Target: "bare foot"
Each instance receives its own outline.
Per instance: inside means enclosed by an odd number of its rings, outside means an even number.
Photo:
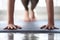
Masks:
[[[30,22],[30,18],[29,17],[25,17],[24,20],[26,22]]]
[[[55,25],[45,25],[40,28],[42,29],[48,29],[49,30],[58,29],[60,29],[53,26]]]
[[[30,18],[30,21],[36,21],[36,19],[34,18]]]
[[[29,14],[28,11],[25,11],[24,20],[26,22],[30,22]]]
[[[36,20],[34,11],[31,11],[30,19],[31,21],[35,21]]]
[[[13,30],[20,29],[22,28],[16,25],[10,24],[5,28],[3,29]]]

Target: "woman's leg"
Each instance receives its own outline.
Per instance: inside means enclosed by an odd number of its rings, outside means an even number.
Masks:
[[[21,0],[23,5],[25,9],[24,19],[27,23],[28,22],[30,21],[29,17],[28,8],[29,0]]]
[[[4,29],[13,29],[22,28],[15,25],[14,24],[14,8],[15,0],[8,0],[8,26]]]
[[[39,1],[40,0],[31,0],[31,16],[30,14],[31,18],[31,21],[34,21],[35,19],[34,9]]]
[[[47,9],[48,13],[48,25],[44,25],[43,27],[40,28],[52,29],[56,29],[56,27],[54,27],[54,9],[53,0],[46,0]]]

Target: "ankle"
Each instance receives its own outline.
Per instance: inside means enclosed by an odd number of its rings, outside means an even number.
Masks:
[[[34,12],[34,10],[31,10],[31,12]]]
[[[24,18],[28,18],[29,17],[29,13],[26,9],[25,11]]]
[[[34,11],[31,11],[31,16],[34,17],[35,17],[35,15]]]

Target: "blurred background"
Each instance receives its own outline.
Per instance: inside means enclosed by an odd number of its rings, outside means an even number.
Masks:
[[[51,37],[51,36],[48,38],[48,34],[25,34],[15,33],[14,35],[12,34],[4,33],[0,33],[0,40],[56,40],[60,40],[59,35],[60,37],[60,34],[52,34],[52,38]],[[37,20],[47,20],[47,13],[45,0],[39,0],[39,4],[38,2],[36,9],[35,7],[35,12]],[[15,10],[14,14],[15,12],[14,16],[15,14],[14,19],[18,21],[20,20],[23,20],[24,16],[24,8],[21,2],[21,0],[16,0],[15,5]],[[7,13],[7,5],[8,7],[7,3],[8,5],[8,0],[0,0],[0,23],[2,21],[6,21],[6,23],[8,18]],[[60,0],[54,0],[54,14],[55,16],[54,15],[55,20],[60,20]],[[29,9],[30,7],[32,5],[29,5]],[[30,4],[30,3],[29,2],[29,4]],[[19,37],[19,35],[20,35],[20,36]],[[28,35],[28,36],[27,37],[27,35]],[[14,36],[14,37],[13,38],[13,36]],[[11,37],[11,38],[10,39],[10,37]],[[50,38],[52,39],[50,39],[49,38]]]
[[[42,20],[47,20],[47,12],[45,0],[39,0],[39,4],[38,2],[36,9],[35,7],[35,12],[37,19]],[[15,15],[15,20],[22,20],[24,16],[24,8],[21,2],[21,0],[16,0],[15,5],[15,13],[14,11]],[[6,22],[7,18],[7,10],[8,4],[8,0],[0,0],[0,20],[5,20]],[[59,20],[60,18],[59,19],[60,9],[60,0],[54,0],[54,6],[55,18],[54,16],[55,20]],[[29,9],[30,7],[32,5],[29,5]],[[5,16],[6,17],[3,16],[4,14]],[[30,4],[30,3],[29,2],[29,4]],[[21,18],[21,16],[22,16],[22,17]],[[1,18],[2,17],[4,18]]]

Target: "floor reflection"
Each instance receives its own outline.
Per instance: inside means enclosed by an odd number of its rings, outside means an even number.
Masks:
[[[29,33],[25,34],[25,36],[24,40],[37,40],[37,38],[33,33],[31,34],[27,34]]]
[[[17,33],[13,34],[10,34],[8,35],[9,37],[8,36],[9,40],[48,40],[48,34],[35,34],[31,33],[31,34],[28,33],[24,34]],[[50,37],[51,37],[51,36],[50,35]]]
[[[51,33],[47,34],[36,34],[30,33],[32,34],[26,33],[27,34],[15,33],[0,33],[0,40],[60,40],[60,34],[55,34]]]
[[[0,33],[0,40],[8,40],[8,33]]]
[[[48,36],[48,40],[54,40],[54,34],[53,33],[49,33]]]
[[[14,40],[14,34],[12,33],[8,33],[8,40]]]

